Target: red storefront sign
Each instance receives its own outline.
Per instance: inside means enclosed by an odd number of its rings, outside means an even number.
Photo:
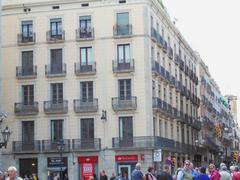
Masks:
[[[121,162],[132,161],[137,162],[138,160],[138,155],[116,155],[115,158],[116,163],[117,162]]]
[[[90,177],[94,175],[94,164],[98,163],[98,156],[84,156],[82,157],[78,157],[78,163],[81,164],[81,175],[82,179],[86,180],[90,180]]]

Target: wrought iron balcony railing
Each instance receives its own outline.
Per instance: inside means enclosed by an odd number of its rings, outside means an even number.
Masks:
[[[85,28],[80,28],[76,29],[76,41],[82,41],[93,40],[94,38],[94,28],[92,27],[87,27]]]
[[[46,32],[46,39],[48,43],[60,43],[65,41],[65,31],[63,30],[57,33],[54,31],[49,30],[49,31]]]
[[[39,111],[38,102],[34,102],[30,103],[15,103],[14,106],[14,110],[15,114],[19,116],[24,115],[22,116],[27,115],[37,115]]]
[[[22,154],[31,153],[40,153],[41,151],[41,144],[40,140],[33,140],[35,141],[29,141],[31,142],[27,141],[28,142],[21,141],[13,141],[13,144],[12,149],[13,153],[17,154],[18,153],[24,153]]]
[[[37,66],[27,67],[21,66],[17,66],[16,69],[16,77],[19,79],[36,78],[37,76]]]
[[[18,45],[30,45],[35,44],[36,38],[35,39],[35,34],[36,33],[32,32],[28,34],[22,33],[21,33],[17,35],[18,39]]]
[[[137,97],[135,96],[131,96],[129,97],[116,97],[112,98],[112,106],[113,110],[117,111],[122,110],[136,110],[137,106]]]
[[[59,77],[66,76],[67,70],[65,62],[64,64],[60,65],[53,64],[45,65],[45,75],[48,77]]]
[[[113,36],[116,37],[120,37],[118,36],[122,37],[125,36],[129,37],[127,36],[132,36],[132,26],[131,24],[123,25],[115,24],[113,27]]]
[[[135,67],[133,66],[135,66],[134,61],[134,59],[126,59],[124,60],[113,60],[112,62],[112,66],[113,72],[117,73],[126,72],[134,72]]]
[[[77,113],[92,112],[97,112],[98,110],[98,99],[94,98],[92,99],[75,99],[74,102],[74,111]]]
[[[61,100],[57,101],[44,101],[44,112],[47,113],[67,113],[68,111],[68,101],[66,100]]]
[[[78,75],[92,75],[96,74],[96,62],[92,62],[91,64],[86,64],[86,65],[79,63],[75,63],[75,74]]]
[[[99,138],[95,138],[93,139],[73,139],[72,142],[72,150],[75,151],[100,151],[101,149],[101,139]]]
[[[160,66],[158,62],[152,59],[152,73],[154,73],[156,75],[160,74]]]
[[[57,146],[59,141],[57,140],[42,140],[42,152],[46,153],[49,152],[58,152],[58,146]],[[63,142],[64,143],[63,152],[69,152],[70,150],[70,146],[71,140],[69,139],[64,139]]]

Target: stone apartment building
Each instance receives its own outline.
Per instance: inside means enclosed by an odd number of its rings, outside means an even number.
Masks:
[[[48,174],[62,171],[69,174],[70,179],[82,179],[93,174],[99,174],[100,169],[105,169],[106,174],[126,172],[129,178],[132,170],[137,162],[142,162],[144,172],[149,165],[154,164],[158,171],[164,163],[170,163],[174,169],[186,159],[190,159],[197,165],[204,163],[208,157],[207,152],[199,142],[201,125],[198,109],[200,105],[198,57],[173,24],[160,0],[93,0],[89,1],[75,0],[36,0],[10,1],[4,0],[2,20],[3,24],[2,50],[3,54],[2,79],[3,107],[8,114],[8,124],[12,131],[10,142],[7,149],[3,151],[4,169],[9,165],[15,165],[20,171],[21,175],[33,173],[46,180]],[[60,150],[64,158],[60,158]],[[63,148],[59,143],[63,141]]]

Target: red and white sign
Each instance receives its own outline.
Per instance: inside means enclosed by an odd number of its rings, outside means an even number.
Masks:
[[[82,166],[82,176],[86,178],[92,176],[93,176],[94,172],[94,164],[90,163],[83,163]]]
[[[138,160],[138,155],[116,155],[115,158],[116,163],[117,162],[121,162],[132,161],[137,162]]]
[[[98,156],[81,156],[83,157],[78,157],[78,161],[82,168],[81,169],[81,175],[82,179],[86,180],[90,180],[90,177],[94,175],[94,164],[97,164],[98,162]]]

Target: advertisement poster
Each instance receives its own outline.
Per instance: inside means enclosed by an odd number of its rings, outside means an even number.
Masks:
[[[82,179],[85,180],[90,180],[90,177],[93,176],[94,172],[94,164],[90,163],[83,163],[82,168],[82,177],[83,175]]]

